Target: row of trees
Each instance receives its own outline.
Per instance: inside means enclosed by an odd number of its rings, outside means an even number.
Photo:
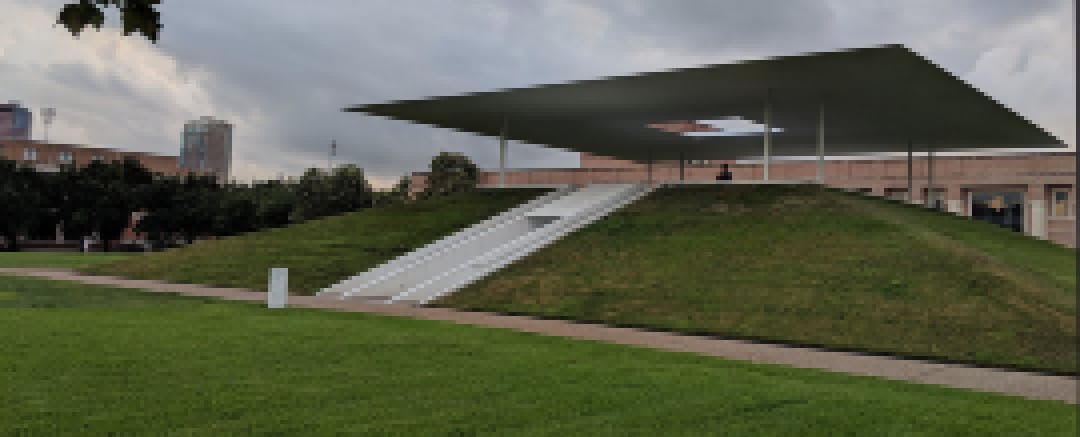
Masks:
[[[408,195],[408,181],[404,178],[392,192],[375,192],[366,181],[362,170],[354,165],[339,166],[332,173],[310,168],[298,180],[257,182],[252,184],[218,183],[213,176],[165,176],[149,172],[135,160],[115,161],[111,163],[94,162],[83,167],[65,166],[52,173],[36,171],[7,160],[0,160],[0,232],[7,244],[7,250],[18,250],[18,236],[48,235],[59,227],[65,235],[86,236],[97,234],[104,243],[106,251],[110,241],[119,239],[130,223],[133,212],[143,215],[135,229],[160,246],[169,241],[180,239],[190,242],[199,236],[223,236],[280,226],[368,207],[376,203],[402,202]]]
[[[62,166],[58,172],[40,172],[7,160],[0,160],[0,233],[10,251],[18,250],[18,236],[48,236],[59,227],[65,235],[82,237],[97,234],[109,251],[109,242],[120,238],[135,212],[142,216],[135,227],[159,248],[174,240],[192,241],[201,236],[224,236],[281,226],[370,207],[409,201],[410,178],[404,176],[390,192],[375,191],[367,182],[362,169],[352,164],[337,167],[332,172],[311,168],[297,179],[256,182],[251,184],[219,183],[211,176],[165,176],[149,172],[136,161],[93,162],[83,167]],[[430,176],[420,198],[472,189],[476,185],[477,169],[465,155],[444,152],[432,159]]]

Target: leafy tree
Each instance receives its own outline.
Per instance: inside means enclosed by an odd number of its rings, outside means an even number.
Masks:
[[[478,173],[476,165],[471,162],[468,157],[460,153],[442,152],[432,159],[430,166],[431,171],[424,192],[425,196],[440,195],[462,191],[469,191],[474,189],[478,181]]]
[[[65,235],[74,236],[81,238],[88,236],[97,230],[97,221],[94,213],[97,208],[97,200],[104,189],[91,181],[90,173],[88,167],[73,169],[68,172],[61,170],[59,177],[68,187],[67,192],[63,194],[64,202],[60,207]],[[90,165],[96,167],[104,165],[96,162]]]
[[[325,172],[316,168],[309,168],[303,174],[294,187],[296,195],[296,206],[290,219],[291,222],[296,223],[305,221],[331,214],[331,188],[327,181],[327,176]]]
[[[153,180],[152,174],[148,171],[136,160],[128,158],[123,161],[114,161],[110,163],[94,162],[80,169],[72,187],[74,192],[69,198],[71,210],[69,228],[84,236],[88,230],[98,232],[106,252],[110,249],[110,241],[118,239],[130,223],[132,213],[139,210],[145,186],[150,185]]]
[[[63,165],[59,172],[53,175],[53,184],[57,188],[53,198],[57,206],[57,217],[67,238],[71,236],[84,237],[95,231],[86,216],[85,208],[92,208],[93,196],[85,191],[85,185],[82,180],[83,176],[82,170],[73,165]]]
[[[219,208],[212,229],[214,235],[224,236],[257,230],[257,206],[254,196],[254,190],[244,185],[230,183],[223,186],[219,200]]]
[[[405,201],[411,197],[411,193],[412,181],[410,175],[404,175],[394,186],[391,191],[390,196],[394,201],[399,202]]]
[[[20,166],[14,161],[0,160],[0,232],[7,242],[6,251],[18,251],[18,236],[27,234],[33,224],[41,218],[46,205],[46,199],[41,193],[42,180],[39,173],[28,167]]]
[[[211,235],[215,227],[215,218],[222,212],[221,191],[214,176],[189,174],[185,177],[183,185],[174,203],[175,209],[173,209],[177,222],[177,230],[189,244],[193,242],[197,236]]]
[[[253,191],[256,206],[255,215],[255,225],[257,229],[272,228],[288,225],[295,206],[296,195],[289,186],[279,181],[273,180],[254,184]]]
[[[137,224],[135,230],[145,234],[155,247],[164,247],[167,241],[175,238],[180,229],[179,217],[177,209],[185,207],[178,203],[180,192],[183,188],[183,181],[179,177],[165,176],[159,174],[154,176],[153,181],[143,193],[142,205],[146,214]]]
[[[372,206],[374,198],[374,193],[372,188],[365,178],[363,170],[354,164],[347,164],[335,168],[329,180],[330,202],[329,209],[331,214],[338,214]]]
[[[43,201],[42,207],[38,221],[37,232],[32,234],[39,237],[54,236],[58,225],[63,223],[64,218],[63,214],[67,196],[70,189],[65,176],[75,170],[73,164],[61,164],[59,173],[38,173],[39,183],[37,190]]]
[[[120,9],[124,36],[135,32],[139,32],[154,44],[158,41],[158,34],[162,27],[159,13],[155,8],[161,0],[81,0],[77,3],[69,3],[62,8],[58,15],[56,24],[62,24],[72,35],[77,37],[87,26],[92,26],[99,30],[104,23],[104,13],[102,9],[114,6]]]
[[[356,210],[370,206],[374,203],[375,194],[366,180],[362,169],[352,164],[336,167],[330,175],[322,170],[314,168],[307,169],[294,187],[296,207],[292,213],[291,222],[299,222]]]

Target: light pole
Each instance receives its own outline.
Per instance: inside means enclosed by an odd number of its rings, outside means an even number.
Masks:
[[[330,152],[328,158],[328,174],[332,172],[333,168],[332,163],[333,157],[336,156],[336,140],[332,139],[330,148]]]
[[[55,108],[50,107],[46,107],[41,109],[41,113],[44,130],[44,142],[48,144],[48,128],[52,121],[55,114]]]

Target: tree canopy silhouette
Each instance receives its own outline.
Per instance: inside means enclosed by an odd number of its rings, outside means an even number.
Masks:
[[[100,31],[105,19],[103,9],[112,6],[119,8],[121,12],[121,19],[124,35],[129,35],[134,32],[139,32],[153,43],[157,42],[161,28],[159,12],[155,8],[161,0],[81,0],[77,3],[69,3],[62,8],[58,15],[57,24],[61,24],[76,37],[88,26],[92,26]]]
[[[468,157],[461,153],[444,151],[434,157],[429,165],[431,169],[424,192],[425,196],[440,195],[455,192],[472,190],[478,183],[478,168]]]

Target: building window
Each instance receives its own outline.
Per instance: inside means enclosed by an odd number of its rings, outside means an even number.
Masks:
[[[68,151],[63,151],[58,153],[58,162],[64,164],[70,164],[73,160],[73,156],[72,152]]]
[[[103,156],[99,155],[93,155],[91,158],[91,162],[104,162],[105,160]]]
[[[1025,211],[1024,192],[971,192],[971,217],[985,221],[1020,232],[1024,232]]]
[[[884,193],[886,198],[891,200],[900,201],[905,201],[907,198],[907,192],[906,188],[885,188]]]
[[[1053,191],[1053,199],[1052,216],[1059,217],[1066,217],[1072,215],[1068,205],[1069,205],[1069,191]]]
[[[36,161],[37,159],[37,150],[34,148],[24,148],[24,157],[23,159],[27,161]]]

